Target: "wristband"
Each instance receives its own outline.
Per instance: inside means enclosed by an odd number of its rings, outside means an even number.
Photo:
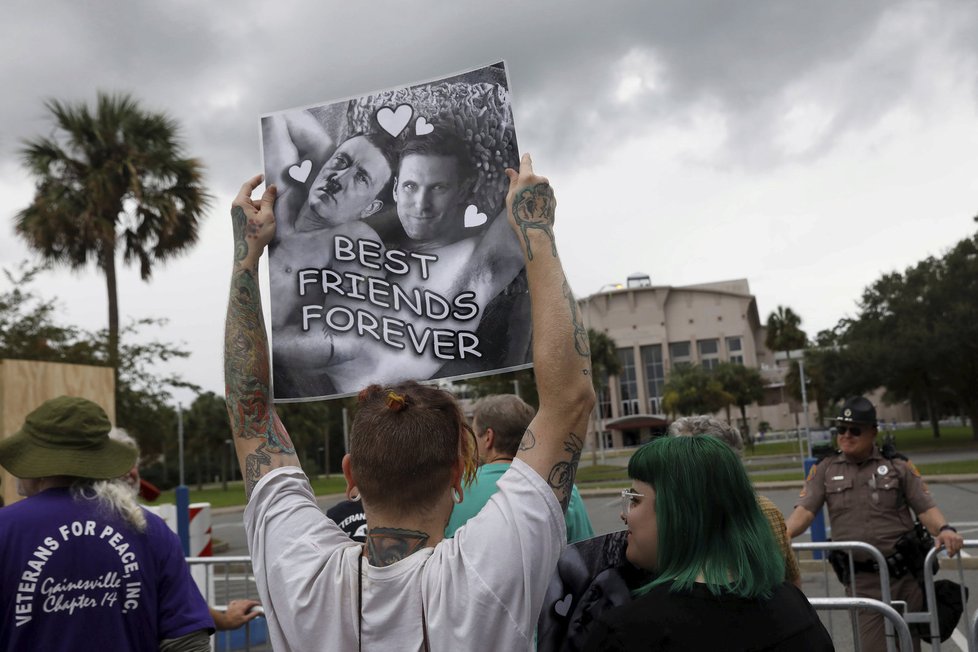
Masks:
[[[942,532],[947,531],[951,531],[957,533],[957,529],[948,524],[944,524],[939,528],[938,532],[939,534]]]

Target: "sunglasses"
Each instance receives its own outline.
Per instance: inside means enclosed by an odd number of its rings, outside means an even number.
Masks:
[[[837,435],[842,436],[848,434],[854,437],[858,437],[862,435],[864,431],[863,429],[857,426],[837,426]]]

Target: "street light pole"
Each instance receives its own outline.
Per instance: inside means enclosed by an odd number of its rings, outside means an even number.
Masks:
[[[179,403],[177,407],[178,427],[179,484],[175,491],[177,522],[177,531],[185,556],[190,556],[189,523],[189,488],[185,485],[184,468],[184,433],[182,411],[182,407]]]
[[[224,465],[224,472],[222,475],[222,487],[223,491],[227,492],[227,485],[228,475],[230,474],[232,441],[231,439],[225,439],[226,449],[226,453]]]
[[[812,457],[812,447],[810,430],[806,384],[806,379],[804,367],[804,357],[798,361],[799,369],[799,377],[801,388],[802,405],[804,412],[804,424],[807,443],[807,457]]]
[[[178,453],[179,483],[181,486],[185,484],[184,467],[184,433],[182,413],[182,406],[178,403],[177,409],[178,427]]]

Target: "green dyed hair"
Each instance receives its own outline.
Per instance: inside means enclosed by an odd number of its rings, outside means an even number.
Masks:
[[[631,478],[651,485],[656,491],[655,505],[658,534],[658,577],[635,593],[642,594],[659,585],[671,583],[670,591],[690,590],[701,573],[711,593],[718,594],[723,590],[744,598],[769,597],[776,586],[784,581],[784,562],[769,524],[758,506],[756,495],[740,460],[728,445],[710,436],[694,437],[663,437],[641,447],[629,461],[628,473]]]

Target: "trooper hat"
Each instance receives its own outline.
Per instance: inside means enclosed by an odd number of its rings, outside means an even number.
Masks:
[[[0,442],[0,464],[18,478],[35,478],[61,475],[101,480],[119,477],[131,469],[136,461],[137,453],[134,448],[109,438],[108,434],[112,426],[104,410],[92,401],[76,397],[63,396],[47,401],[28,415],[24,424],[18,432]]]
[[[864,424],[875,426],[877,425],[877,416],[875,407],[870,401],[863,397],[858,396],[849,399],[845,402],[836,420],[838,422]]]

